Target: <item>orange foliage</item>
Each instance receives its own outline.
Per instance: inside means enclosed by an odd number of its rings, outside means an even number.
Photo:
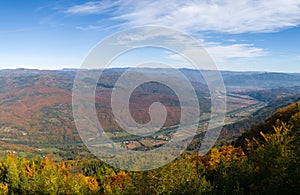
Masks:
[[[226,165],[230,165],[228,164],[233,160],[237,160],[240,158],[246,157],[241,147],[235,148],[234,146],[230,145],[226,146],[224,146],[219,150],[216,148],[212,148],[209,155],[208,156],[208,161],[207,165],[212,169],[216,168],[216,165],[220,163],[222,159],[224,161]]]

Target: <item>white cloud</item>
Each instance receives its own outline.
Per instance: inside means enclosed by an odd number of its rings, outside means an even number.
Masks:
[[[107,26],[98,24],[95,25],[82,26],[78,26],[74,27],[78,30],[85,31],[101,31],[113,29],[116,29],[125,25],[122,24],[114,25]]]
[[[232,45],[225,45],[227,46],[221,45],[211,46],[206,48],[208,52],[212,57],[214,60],[218,62],[223,61],[227,59],[236,58],[249,58],[260,57],[265,55],[268,53],[264,49],[255,47],[254,45],[250,44],[234,44]]]
[[[221,43],[217,44],[216,43],[212,44],[212,45],[209,43],[204,46],[205,49],[215,62],[222,62],[235,58],[250,58],[259,57],[263,56],[267,54],[267,51],[261,48],[258,48],[250,44],[240,44],[226,45],[226,46],[219,44]],[[168,58],[175,60],[182,61],[183,58],[178,54],[170,54],[169,53]],[[190,54],[191,55],[199,55],[198,51],[192,49],[190,50],[186,50],[185,52]]]
[[[143,29],[137,28],[139,29],[132,29],[129,34],[123,33],[122,32],[118,38],[118,44],[126,45],[129,44],[129,46],[133,43],[138,43],[139,45],[146,44],[151,45],[155,44],[166,45],[166,46],[173,43],[171,42],[185,42],[185,45],[189,44],[191,46],[196,43],[190,39],[187,39],[187,36],[177,31],[172,29],[168,30],[168,28],[167,28],[163,30],[154,26],[149,26],[145,27],[141,28]]]
[[[76,5],[71,7],[66,10],[66,13],[73,14],[101,14],[109,11],[115,6],[118,4],[118,1],[109,1],[105,0],[107,1],[92,2],[88,2],[84,4],[80,5]]]
[[[228,0],[192,0],[186,1],[176,0],[164,0],[160,1],[146,0],[121,0],[119,1],[109,1],[89,2],[81,5],[77,5],[69,8],[66,12],[73,14],[99,14],[110,11],[114,20],[120,20],[126,23],[130,26],[153,25],[161,25],[171,27],[191,33],[201,31],[212,31],[230,33],[265,32],[270,32],[279,30],[285,28],[296,26],[300,24],[300,0],[240,0],[236,1]]]
[[[180,30],[193,35],[198,35],[198,32],[211,32],[235,34],[238,33],[262,33],[278,31],[282,29],[300,25],[300,0],[240,0],[236,1],[228,0],[188,0],[184,1],[178,0],[164,0],[160,1],[146,0],[130,0],[108,1],[89,2],[71,7],[65,12],[72,14],[99,14],[108,13],[112,16],[108,18],[114,22],[118,21],[121,27],[131,27],[149,25],[164,26]],[[240,43],[236,39],[228,40],[223,43],[206,42],[204,37],[200,42],[216,62],[221,62],[229,61],[236,58],[254,58],[264,56],[268,54],[267,49],[259,48],[252,44]],[[122,37],[119,44],[125,44],[128,42],[135,41],[139,42],[150,37],[164,36],[167,41],[169,34],[163,35],[158,32],[137,32],[135,35]],[[99,30],[102,26],[93,25],[85,27],[77,27],[77,29],[86,30]],[[176,54],[171,54],[167,57],[179,61],[183,58]],[[185,50],[191,54],[200,55],[191,50]],[[182,38],[178,37],[175,39],[179,40]]]

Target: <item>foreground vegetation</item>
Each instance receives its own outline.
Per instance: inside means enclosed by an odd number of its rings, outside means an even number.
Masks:
[[[213,193],[232,194],[279,194],[283,193],[296,194],[300,191],[300,111],[298,103],[280,110],[274,115],[242,136],[238,141],[220,148],[212,148],[209,154],[203,156],[193,153],[185,153],[181,157],[165,166],[158,169],[144,172],[128,172],[113,168],[98,160],[68,161],[54,162],[49,158],[28,160],[24,158],[18,157],[13,154],[6,156],[0,163],[0,193],[5,194],[118,194],[209,194]]]

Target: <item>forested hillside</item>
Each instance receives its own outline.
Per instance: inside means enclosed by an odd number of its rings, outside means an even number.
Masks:
[[[13,153],[4,158],[0,163],[0,193],[5,194],[97,194],[208,194],[216,193],[225,194],[297,194],[300,190],[300,110],[298,102],[280,110],[244,134],[238,141],[220,148],[213,148],[206,156],[200,156],[196,153],[187,152],[174,161],[158,169],[142,172],[128,172],[111,167],[98,160],[67,161],[53,162],[49,157],[30,160],[15,156]]]
[[[77,131],[72,113],[72,89],[77,70],[49,70],[18,69],[14,70],[0,70],[0,77],[0,154],[1,159],[8,151],[14,150],[18,156],[29,158],[40,156],[50,156],[55,160],[88,158],[92,156],[85,148]],[[222,131],[221,138],[227,141],[237,137],[247,130],[253,125],[263,121],[265,117],[273,113],[278,109],[298,100],[300,96],[300,87],[286,87],[289,86],[300,86],[300,75],[281,73],[280,80],[275,77],[276,73],[246,72],[236,72],[222,71],[227,91],[227,110],[226,125]],[[130,110],[133,117],[138,123],[146,123],[150,120],[148,112],[150,105],[155,102],[160,102],[167,108],[168,116],[164,126],[168,127],[178,124],[180,117],[180,105],[177,97],[173,90],[164,85],[154,82],[148,82],[135,89],[130,100]],[[112,138],[124,143],[130,135],[123,131],[115,121],[111,111],[110,96],[115,83],[126,68],[104,70],[97,83],[96,100],[96,108],[99,120],[105,130]],[[194,87],[199,101],[201,112],[200,122],[207,120],[210,115],[210,95],[205,80],[197,70],[185,69],[179,69],[191,82]],[[181,87],[168,69],[158,69],[136,68],[133,73],[142,76],[147,73],[173,81]],[[140,143],[132,143],[128,148],[141,149]],[[87,77],[81,81],[87,84],[95,82]],[[85,71],[90,74],[99,74],[101,70]],[[162,140],[151,140],[150,148]],[[213,71],[201,71],[210,76]],[[171,137],[170,133],[164,133],[164,137]],[[199,144],[199,140],[194,140],[195,145]]]

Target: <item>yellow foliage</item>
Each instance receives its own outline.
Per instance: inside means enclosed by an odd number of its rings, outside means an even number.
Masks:
[[[126,185],[130,185],[131,183],[131,178],[123,171],[119,172],[121,173],[116,174],[113,172],[112,172],[110,177],[107,180],[104,185],[104,192],[108,194],[122,194],[122,191],[125,190],[124,187]]]
[[[6,184],[0,183],[0,195],[7,195],[8,193],[8,186]]]
[[[245,155],[243,151],[240,147],[238,148],[233,147],[235,146],[229,145],[228,146],[224,146],[219,150],[216,148],[212,148],[208,157],[209,158],[208,165],[211,169],[215,169],[216,167],[221,161],[222,160],[227,164],[225,165],[229,165],[232,160],[237,160],[240,158],[245,157]]]
[[[57,167],[59,172],[62,173],[67,174],[69,171],[67,167],[65,162],[63,161],[61,162],[57,165]]]
[[[209,155],[209,160],[208,164],[210,168],[214,169],[219,162],[220,162],[220,158],[221,154],[217,148],[212,148]]]
[[[92,177],[86,176],[84,179],[87,185],[89,190],[92,191],[98,191],[99,189],[98,183],[96,179]]]

